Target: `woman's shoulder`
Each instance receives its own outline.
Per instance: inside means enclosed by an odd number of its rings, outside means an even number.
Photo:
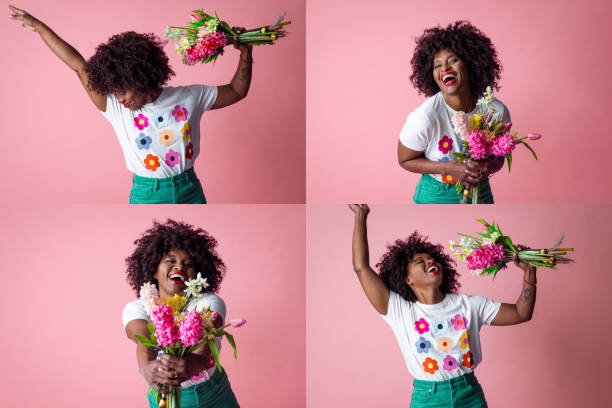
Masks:
[[[194,299],[192,307],[201,312],[207,308],[210,308],[210,310],[218,312],[225,320],[225,316],[226,308],[225,303],[222,298],[214,293],[210,292],[206,292],[199,295],[198,298]]]

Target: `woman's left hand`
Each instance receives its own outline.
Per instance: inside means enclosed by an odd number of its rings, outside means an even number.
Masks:
[[[250,51],[252,50],[252,46],[239,42],[237,37],[234,37],[233,42],[233,47],[241,51],[241,53],[245,52]],[[232,30],[238,34],[239,34],[246,31],[247,30],[243,27],[232,27]]]
[[[472,173],[470,175],[478,181],[476,182],[480,182],[488,178],[489,173],[488,160],[473,160],[469,159],[465,161],[467,169]]]
[[[175,375],[180,382],[185,381],[190,378],[197,375],[205,369],[208,361],[205,361],[204,356],[194,353],[190,353],[183,357],[178,357],[166,354],[160,357],[160,363],[171,371],[174,371]]]
[[[515,252],[512,259],[514,264],[521,269],[526,272],[531,271],[535,271],[536,267],[520,260],[518,256],[518,253]],[[519,252],[524,250],[528,250],[531,249],[523,245],[515,245],[515,246]]]

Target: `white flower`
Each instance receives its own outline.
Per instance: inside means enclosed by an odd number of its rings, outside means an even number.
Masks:
[[[454,249],[456,245],[455,244],[453,240],[449,240],[449,242],[448,247],[452,249]]]
[[[493,92],[490,86],[488,86],[482,97],[478,100],[477,105],[480,105],[486,108],[489,104],[490,105],[495,98],[494,97]]]
[[[144,302],[146,310],[149,316],[152,316],[152,309],[154,305],[160,303],[160,297],[158,289],[154,285],[149,282],[145,282],[141,287],[140,292],[140,299]]]
[[[198,296],[203,289],[210,286],[207,282],[207,278],[202,278],[200,272],[198,272],[197,277],[186,282],[187,289],[185,291],[185,296],[189,298],[190,297],[194,298]]]

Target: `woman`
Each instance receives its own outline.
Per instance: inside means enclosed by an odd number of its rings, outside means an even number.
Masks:
[[[205,292],[188,306],[188,310],[195,309],[199,312],[208,307],[212,311],[218,313],[214,323],[217,328],[223,325],[226,309],[223,300],[213,293],[218,290],[225,271],[225,265],[214,250],[218,242],[205,231],[184,223],[169,220],[164,224],[155,222],[152,228],[146,231],[141,238],[135,241],[136,247],[134,252],[127,260],[127,281],[137,294],[144,282],[150,282],[156,286],[162,299],[170,298],[176,294],[182,294],[186,288],[185,282],[196,277],[197,273],[207,280],[208,286]],[[207,344],[184,357],[176,357],[166,354],[159,357],[156,352],[140,344],[135,335],[150,337],[147,325],[151,320],[147,313],[145,304],[140,298],[125,306],[123,313],[123,321],[127,336],[137,344],[137,357],[140,373],[151,387],[160,392],[167,392],[166,387],[181,387],[181,407],[234,408],[239,407],[227,377],[225,370],[219,373]],[[149,407],[158,408],[153,393],[149,392]],[[220,337],[216,344],[220,348]]]
[[[413,198],[416,204],[445,204],[460,203],[454,184],[459,180],[467,187],[480,186],[480,202],[493,204],[493,198],[488,179],[490,175],[503,167],[503,158],[461,162],[454,158],[453,152],[463,152],[463,146],[458,136],[454,134],[451,119],[455,112],[462,111],[470,115],[484,112],[483,108],[475,104],[488,85],[497,90],[501,67],[496,51],[490,39],[467,21],[458,21],[444,28],[438,27],[427,29],[421,37],[416,40],[416,49],[411,62],[413,72],[410,77],[413,86],[421,93],[429,97],[425,102],[409,115],[400,134],[398,145],[398,160],[401,166],[408,171],[422,174]],[[506,123],[510,122],[510,116],[506,107],[499,100],[494,100],[493,107]]]
[[[219,87],[199,85],[168,87],[166,83],[174,73],[163,50],[163,42],[153,34],[141,34],[130,31],[112,36],[106,43],[98,45],[95,53],[87,62],[80,53],[51,30],[48,26],[25,11],[9,5],[11,12],[10,18],[20,21],[23,26],[38,33],[49,48],[67,65],[75,72],[92,102],[111,123],[120,142],[128,169],[134,173],[130,200],[131,204],[196,203],[207,203],[202,187],[193,169],[194,163],[200,151],[200,119],[205,111],[219,109],[233,104],[246,97],[250,86],[252,70],[252,46],[237,43],[233,46],[241,51],[236,72],[230,83]],[[239,33],[243,28],[235,28]]]
[[[353,239],[353,265],[367,298],[376,310],[391,327],[399,343],[408,368],[415,379],[411,404],[411,408],[440,407],[487,407],[483,391],[474,374],[474,370],[482,359],[479,331],[482,324],[499,325],[514,325],[530,320],[534,310],[536,291],[536,268],[526,264],[515,262],[524,272],[523,288],[516,304],[501,303],[482,297],[456,293],[459,285],[452,258],[445,253],[442,246],[433,244],[415,232],[407,240],[396,240],[376,266],[380,272],[380,276],[370,267],[366,226],[366,221],[370,210],[367,205],[349,205],[355,216]]]

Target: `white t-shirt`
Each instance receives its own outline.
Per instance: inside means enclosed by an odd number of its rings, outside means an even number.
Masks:
[[[450,161],[456,159],[452,152],[465,152],[460,137],[454,133],[451,119],[457,111],[447,105],[441,93],[439,92],[429,98],[408,116],[399,137],[402,144],[409,149],[423,152],[426,159],[439,162]],[[501,114],[503,121],[507,123],[511,121],[509,111],[503,103],[496,99],[491,103],[497,114]],[[468,113],[468,116],[484,113],[485,109],[478,104],[473,111]],[[455,183],[449,178],[445,179],[439,174],[431,174],[436,180],[443,182]]]
[[[381,316],[391,327],[397,339],[409,370],[416,379],[430,381],[445,380],[472,372],[482,359],[479,334],[482,324],[490,324],[497,314],[501,303],[479,296],[460,294],[447,294],[441,303],[430,305],[407,301],[391,290],[387,314]]]
[[[211,108],[217,97],[217,87],[201,85],[175,87],[164,87],[159,97],[153,102],[144,105],[139,109],[133,111],[120,104],[114,94],[108,94],[106,111],[101,114],[111,122],[122,148],[128,169],[139,176],[151,178],[167,178],[181,173],[193,167],[194,162],[200,151],[200,120],[203,113]]]
[[[217,312],[221,317],[224,323],[226,315],[226,309],[224,301],[218,296],[213,293],[208,293],[201,294],[199,298],[189,304],[187,308],[189,310],[195,309],[201,313],[205,308],[209,307],[211,311]],[[127,304],[123,311],[122,316],[124,327],[132,320],[141,319],[151,322],[151,319],[147,313],[145,305],[141,299],[137,299]],[[206,369],[196,376],[182,383],[180,387],[187,387],[207,381],[214,373],[217,368],[211,355],[209,363]],[[219,337],[216,341],[218,349],[221,350],[221,338]]]

